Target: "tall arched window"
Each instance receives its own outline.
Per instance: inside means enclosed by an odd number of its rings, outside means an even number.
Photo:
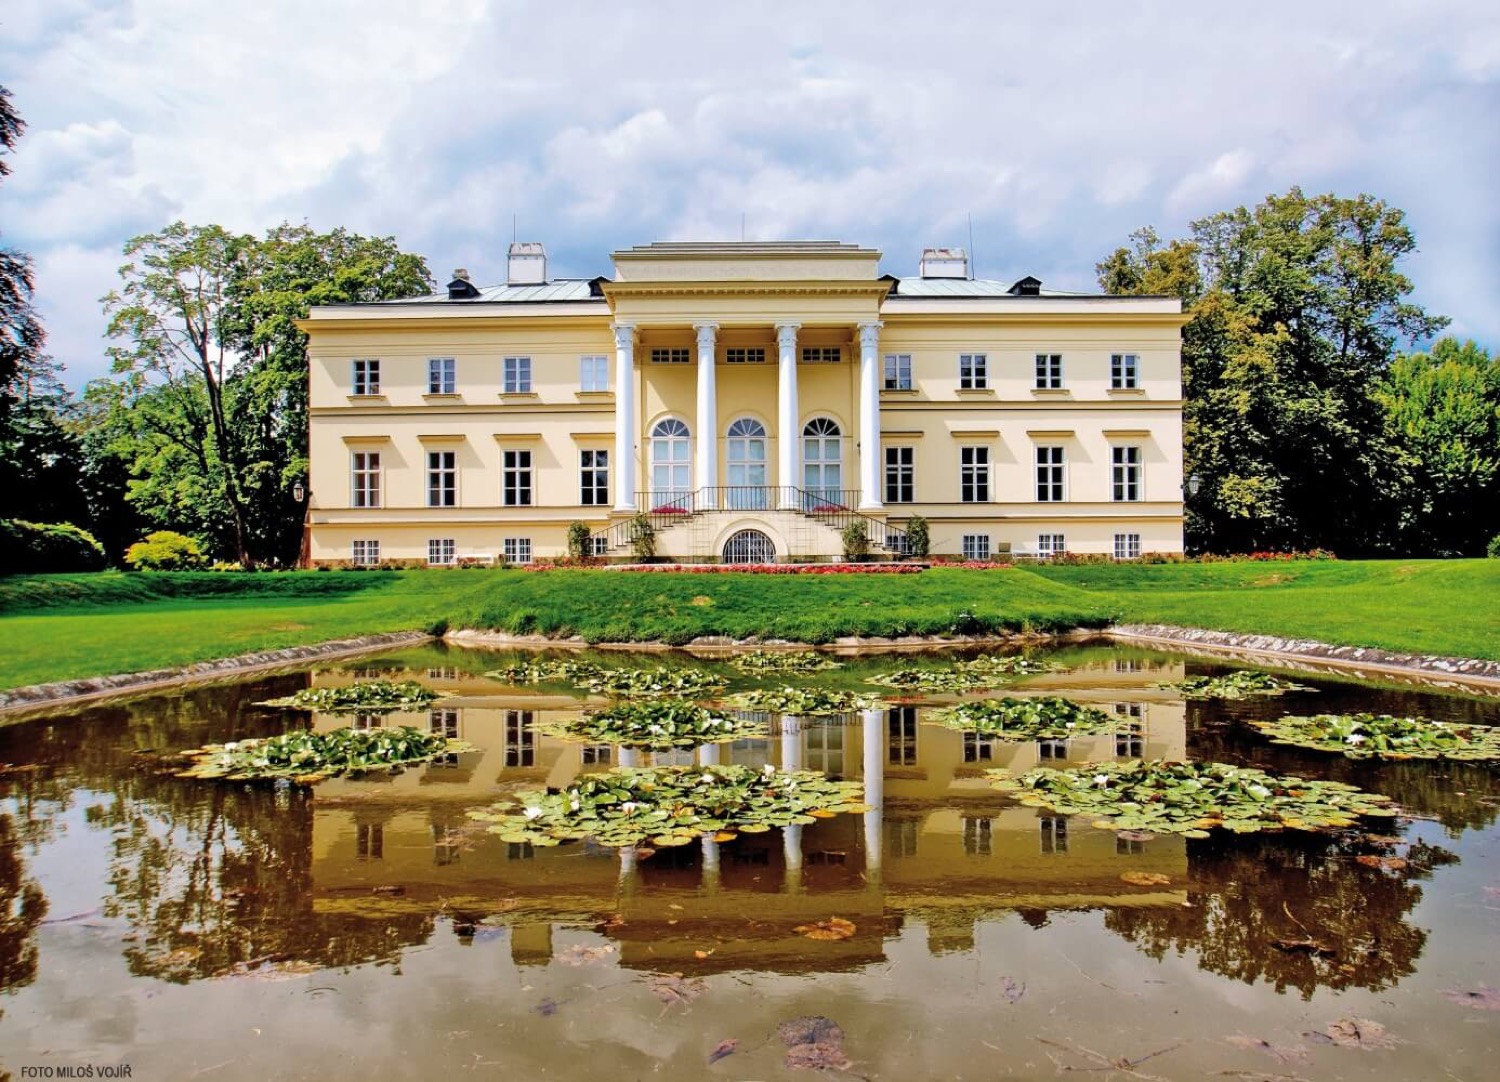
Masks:
[[[686,509],[692,490],[692,460],[690,431],[685,423],[677,419],[669,418],[658,423],[652,430],[650,451],[651,473],[650,505],[653,509],[668,506]]]
[[[831,504],[842,503],[842,443],[839,425],[829,418],[819,417],[808,422],[803,431],[803,489],[815,500]]]
[[[765,510],[769,505],[767,487],[767,441],[765,427],[754,419],[740,418],[730,425],[727,434],[727,476],[729,488],[724,507],[736,510]]]

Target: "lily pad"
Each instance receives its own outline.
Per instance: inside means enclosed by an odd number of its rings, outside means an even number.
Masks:
[[[528,684],[570,682],[591,678],[602,671],[601,665],[564,658],[560,659],[544,659],[520,663],[484,673],[488,677],[512,684]]]
[[[290,696],[265,701],[257,705],[331,713],[375,713],[379,714],[422,710],[444,696],[414,681],[394,682],[381,680],[356,682],[345,686],[304,689]]]
[[[590,674],[582,675],[575,681],[576,685],[592,692],[621,698],[630,697],[659,697],[708,698],[725,688],[727,681],[720,675],[700,669],[655,667],[642,669],[600,669]]]
[[[729,664],[746,674],[792,674],[817,672],[841,668],[842,664],[826,655],[812,651],[752,651],[747,653],[738,654],[729,659]]]
[[[326,732],[296,731],[268,738],[209,745],[184,753],[193,765],[178,776],[230,780],[288,779],[296,784],[311,784],[331,777],[377,771],[395,772],[406,766],[428,761],[439,755],[474,750],[472,745],[411,727],[359,730],[345,727]]]
[[[1239,670],[1225,676],[1215,677],[1195,677],[1173,683],[1161,683],[1156,686],[1177,692],[1185,699],[1196,700],[1220,699],[1229,700],[1279,696],[1291,691],[1314,692],[1315,688],[1302,685],[1262,672],[1249,670]]]
[[[733,717],[689,702],[647,699],[639,702],[619,702],[604,710],[587,713],[578,718],[536,724],[536,730],[569,739],[659,750],[696,747],[705,744],[722,743],[744,738],[766,736],[764,724]]]
[[[802,717],[836,715],[877,708],[883,705],[878,698],[853,692],[815,688],[802,689],[790,687],[771,689],[757,689],[734,696],[727,700],[727,705],[740,709],[759,711]]]
[[[930,718],[950,728],[975,733],[988,738],[1020,742],[1042,739],[1061,739],[1114,732],[1120,724],[1121,717],[1056,696],[1030,698],[1009,697],[966,702],[950,708],[929,712]]]
[[[1421,717],[1403,717],[1361,713],[1344,715],[1284,716],[1278,720],[1251,720],[1250,725],[1280,744],[1340,753],[1349,758],[1483,760],[1500,760],[1500,728],[1438,721]]]

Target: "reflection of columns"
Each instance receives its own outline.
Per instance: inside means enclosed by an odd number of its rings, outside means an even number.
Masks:
[[[640,764],[640,749],[621,746],[618,750],[618,765],[623,768],[637,768]]]
[[[783,714],[780,719],[781,735],[781,768],[785,771],[801,770],[803,761],[802,735],[800,725],[800,718]]]
[[[798,465],[798,450],[800,439],[797,373],[796,340],[799,324],[783,323],[776,326],[779,356],[778,441],[778,484],[783,492],[782,507],[796,507],[796,502],[788,490],[800,484]]]
[[[803,825],[793,824],[783,828],[784,857],[786,870],[785,887],[790,894],[800,892],[801,887],[803,862],[802,841]],[[781,735],[781,768],[785,771],[801,770],[803,766],[803,747],[800,717],[783,715],[780,719]]]
[[[881,457],[881,435],[879,406],[880,372],[878,349],[880,322],[859,324],[860,356],[860,394],[859,398],[861,510],[881,510],[883,505],[880,487]]]
[[[704,744],[698,750],[698,758],[700,766],[716,766],[721,764],[721,744]]]
[[[715,373],[715,335],[718,325],[711,323],[694,324],[697,335],[697,397],[696,401],[697,453],[695,488],[711,490],[698,496],[696,510],[712,510],[716,506],[715,495],[712,490],[717,486],[717,424]]]
[[[632,894],[638,882],[638,853],[635,846],[626,846],[618,850],[620,861],[619,884],[622,894]]]
[[[704,890],[711,893],[718,890],[720,883],[720,856],[719,843],[710,832],[701,836],[702,862],[701,882]]]
[[[636,422],[634,360],[635,326],[627,323],[616,323],[612,325],[616,346],[615,397],[615,453],[614,472],[615,495],[614,510],[622,512],[630,512],[636,510]]]
[[[864,815],[865,854],[866,868],[870,879],[875,879],[881,866],[883,854],[883,839],[884,755],[884,711],[879,709],[862,711],[863,728],[862,733],[864,801],[870,808]]]

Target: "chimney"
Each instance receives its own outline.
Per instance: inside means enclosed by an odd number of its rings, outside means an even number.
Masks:
[[[480,294],[479,289],[473,285],[467,270],[460,268],[454,270],[452,280],[448,285],[448,293],[450,300],[465,300],[477,298]]]
[[[514,242],[509,246],[507,283],[511,286],[529,286],[546,284],[547,280],[546,256],[544,246],[537,242]]]
[[[969,266],[967,252],[961,248],[928,248],[923,251],[920,263],[919,276],[924,279],[969,279]]]

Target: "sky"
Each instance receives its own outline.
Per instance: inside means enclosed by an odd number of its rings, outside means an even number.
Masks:
[[[1500,347],[1500,3],[1445,0],[1225,4],[944,2],[572,3],[394,0],[8,0],[0,9],[0,78],[28,126],[0,192],[0,242],[31,254],[50,348],[74,387],[108,372],[100,298],[116,284],[123,243],[178,219],[257,233],[286,220],[391,237],[426,258],[439,281],[464,266],[481,285],[503,281],[511,233],[546,244],[553,277],[608,275],[610,250],[660,240],[823,238],[878,247],[884,273],[913,274],[923,246],[970,246],[978,276],[1011,280],[1031,273],[1057,289],[1093,289],[1095,264],[1143,224],[1179,236],[1193,219],[1290,189],[1374,194],[1406,212],[1420,249],[1405,265],[1418,302],[1453,319],[1450,332]]]

